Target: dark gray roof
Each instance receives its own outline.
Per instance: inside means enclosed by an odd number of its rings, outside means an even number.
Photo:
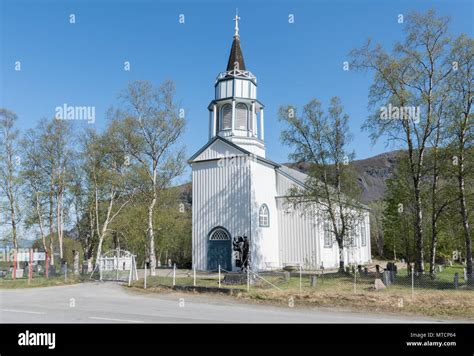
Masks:
[[[285,174],[291,178],[295,181],[296,181],[303,186],[305,186],[305,183],[308,177],[308,175],[297,170],[288,167],[282,164],[279,168],[280,171]]]
[[[304,188],[307,187],[305,183],[309,177],[308,175],[300,171],[296,170],[284,165],[280,165],[277,169],[277,170],[291,179],[295,182],[299,184]],[[360,202],[357,203],[362,207],[368,210],[370,210],[370,209],[367,205]]]

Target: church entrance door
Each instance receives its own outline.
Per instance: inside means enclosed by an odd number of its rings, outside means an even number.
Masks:
[[[207,270],[218,270],[219,266],[223,269],[228,271],[232,270],[231,258],[232,254],[232,248],[230,235],[226,228],[218,227],[211,230],[209,234],[208,247],[208,257]]]

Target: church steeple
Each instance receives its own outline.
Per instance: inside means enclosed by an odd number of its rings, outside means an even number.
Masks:
[[[257,78],[249,71],[246,68],[240,43],[239,24],[240,18],[237,13],[234,19],[235,23],[233,40],[226,71],[219,74],[216,80],[215,87],[215,99],[212,100],[208,108],[210,112],[209,123],[209,138],[219,135],[249,151],[257,155],[265,157],[264,135],[264,117],[263,113],[264,105],[257,100]]]
[[[240,40],[238,22],[240,19],[237,12],[234,19],[235,23],[233,42],[232,45],[227,66],[227,71],[235,69],[245,70],[245,64],[242,51],[240,44]]]
[[[227,67],[227,71],[230,71],[234,69],[246,70],[245,65],[244,59],[242,51],[240,44],[240,37],[238,36],[234,36],[234,37],[228,62]]]

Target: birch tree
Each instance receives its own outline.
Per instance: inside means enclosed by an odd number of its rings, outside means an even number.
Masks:
[[[355,155],[347,149],[351,138],[348,125],[349,116],[344,114],[339,98],[333,97],[327,115],[322,110],[321,103],[315,98],[304,106],[302,115],[298,116],[296,108],[289,106],[280,108],[279,116],[289,127],[282,132],[281,140],[286,144],[294,149],[293,153],[288,157],[297,163],[304,162],[309,164],[308,178],[305,182],[305,188],[292,188],[288,200],[290,204],[305,211],[315,211],[320,214],[321,218],[330,222],[330,230],[339,248],[339,269],[341,273],[345,270],[344,261],[344,249],[352,246],[353,238],[362,215],[362,207],[356,200],[360,192],[357,186],[356,176],[349,164]]]
[[[20,171],[20,164],[21,160],[18,149],[18,140],[19,132],[15,127],[18,115],[6,109],[0,109],[0,190],[6,198],[6,205],[2,210],[11,228],[11,239],[14,250],[18,249],[18,229],[21,218],[20,215],[20,208],[19,204],[21,180]]]
[[[180,114],[178,106],[174,99],[175,88],[173,83],[169,81],[165,82],[158,88],[153,87],[148,81],[137,81],[130,84],[121,97],[124,109],[117,112],[120,135],[119,141],[124,143],[123,151],[125,156],[131,157],[139,166],[138,170],[145,183],[141,185],[143,197],[147,205],[147,235],[149,246],[149,258],[151,273],[155,275],[156,262],[155,233],[158,229],[154,224],[154,213],[160,189],[167,187],[172,183],[173,179],[182,174],[184,167],[184,150],[176,146],[183,132],[185,124],[184,115]]]
[[[124,208],[130,202],[133,197],[133,189],[129,183],[134,181],[131,178],[131,168],[126,157],[121,152],[118,146],[118,139],[113,127],[109,126],[104,134],[99,134],[92,130],[86,131],[84,142],[84,159],[82,163],[82,168],[85,173],[86,183],[86,188],[89,192],[88,196],[84,197],[87,205],[83,211],[87,214],[84,218],[89,224],[88,239],[93,239],[93,232],[97,237],[96,262],[97,264],[102,253],[102,248],[104,241],[111,234],[111,226]],[[80,195],[75,199],[79,204]],[[95,227],[95,232],[91,230]],[[76,193],[81,194],[80,190]],[[89,244],[93,241],[88,241]]]
[[[466,188],[467,182],[473,184],[474,165],[471,154],[474,142],[474,116],[472,111],[474,84],[474,41],[465,35],[460,35],[453,43],[450,55],[450,61],[453,67],[453,71],[449,77],[450,99],[450,119],[448,123],[451,141],[450,144],[454,152],[452,159],[453,164],[455,168],[455,175],[457,182],[459,212],[461,216],[462,225],[465,243],[465,249],[467,273],[471,281],[474,279],[473,271],[472,250],[472,225],[469,223],[472,218],[472,214],[469,210],[468,200],[473,199],[472,194],[468,194]]]
[[[22,149],[24,157],[22,164],[22,172],[24,184],[24,189],[28,204],[27,208],[28,214],[25,222],[28,229],[34,226],[38,228],[43,248],[50,257],[53,250],[48,251],[46,227],[47,221],[48,195],[48,180],[47,175],[43,167],[42,162],[43,158],[40,151],[40,139],[34,129],[30,129],[25,134],[21,142]]]
[[[418,273],[424,273],[424,222],[422,196],[422,187],[425,170],[425,157],[430,138],[436,127],[436,114],[440,100],[439,94],[447,77],[452,69],[444,66],[449,40],[447,33],[449,19],[445,17],[437,17],[434,11],[430,10],[425,14],[413,13],[406,17],[405,26],[405,42],[395,44],[392,54],[386,53],[380,44],[373,47],[370,40],[361,48],[352,51],[352,68],[370,70],[375,73],[374,80],[369,93],[369,105],[372,109],[377,108],[378,112],[366,121],[364,128],[370,131],[374,141],[383,136],[390,140],[406,145],[414,194],[413,198],[415,211],[414,225],[416,250],[415,267]]]
[[[55,259],[55,242],[57,238],[60,259],[63,263],[63,240],[65,216],[68,210],[65,204],[66,195],[71,182],[71,164],[75,154],[72,148],[74,136],[69,122],[56,119],[42,119],[34,129],[28,131],[23,144],[28,160],[25,165],[29,178],[28,183],[30,187],[36,190],[37,199],[41,200],[42,209],[41,213],[42,219],[38,218],[38,223],[43,219],[47,220],[42,227],[45,231],[48,227],[50,265],[54,265]]]

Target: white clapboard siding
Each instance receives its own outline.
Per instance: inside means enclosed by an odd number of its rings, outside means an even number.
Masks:
[[[315,267],[320,264],[319,230],[316,217],[311,214],[302,214],[302,212],[289,208],[285,202],[285,198],[277,198],[279,238],[280,260],[282,265],[289,264],[298,264]]]
[[[223,165],[217,161],[207,161],[192,163],[193,201],[192,207],[193,211],[192,223],[193,263],[198,270],[205,270],[207,266],[207,252],[208,234],[215,226],[221,226],[227,229],[232,237],[244,235],[250,236],[250,213],[249,209],[250,197],[249,192],[250,178],[248,165],[242,164]]]
[[[276,183],[277,187],[276,188],[277,192],[277,196],[286,196],[290,189],[291,188],[296,184],[288,178],[280,174],[277,174],[276,179]]]

